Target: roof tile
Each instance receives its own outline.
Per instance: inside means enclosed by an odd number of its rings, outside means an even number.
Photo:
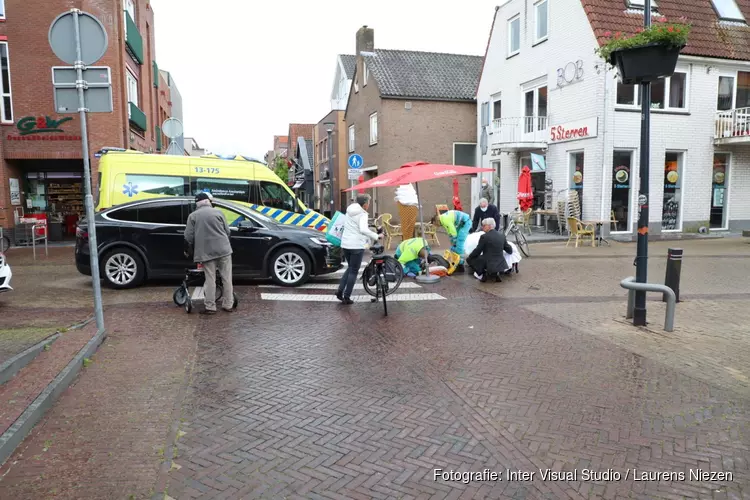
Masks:
[[[370,73],[375,77],[382,97],[393,97],[438,100],[474,100],[484,58],[479,56],[396,50],[377,50],[371,53],[362,53]]]
[[[711,0],[657,0],[658,12],[670,22],[680,22],[680,18],[687,18],[687,22],[692,26],[686,47],[682,50],[682,54],[689,55],[740,60],[750,60],[750,27],[737,23],[721,21],[712,7]],[[632,34],[644,26],[642,13],[627,10],[625,0],[581,0],[583,6],[593,30],[600,44],[605,43],[608,39],[604,34],[608,31]],[[750,0],[735,0],[746,19],[750,19]],[[658,22],[656,17],[652,17],[653,23]]]
[[[347,79],[353,79],[356,67],[356,56],[347,54],[340,54],[339,56],[341,59]]]

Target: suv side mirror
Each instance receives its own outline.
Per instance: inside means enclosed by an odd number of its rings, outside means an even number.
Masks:
[[[252,222],[247,220],[243,220],[238,223],[238,227],[240,231],[247,232],[253,232],[258,229]]]

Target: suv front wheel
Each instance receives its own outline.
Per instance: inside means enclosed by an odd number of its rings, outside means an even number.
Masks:
[[[116,289],[123,289],[135,287],[142,283],[145,275],[145,266],[141,258],[136,251],[128,248],[118,248],[107,253],[102,261],[102,275],[109,287]]]
[[[287,287],[295,287],[303,284],[308,280],[311,273],[311,267],[310,260],[303,249],[292,247],[286,247],[275,253],[270,262],[270,274],[272,279],[278,284]]]

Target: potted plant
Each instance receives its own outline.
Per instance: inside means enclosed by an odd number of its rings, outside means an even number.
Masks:
[[[618,68],[622,84],[638,84],[657,80],[664,77],[671,76],[674,72],[680,51],[686,44],[691,25],[679,23],[667,23],[664,18],[659,18],[656,23],[647,28],[643,28],[631,36],[620,32],[613,34],[609,31],[603,34],[609,39],[596,50],[599,56],[606,60],[613,66]]]

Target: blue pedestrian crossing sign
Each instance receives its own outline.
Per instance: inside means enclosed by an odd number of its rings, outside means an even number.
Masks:
[[[349,156],[348,160],[348,164],[350,168],[354,169],[358,169],[362,167],[363,163],[363,159],[360,155],[356,154],[353,154]]]

